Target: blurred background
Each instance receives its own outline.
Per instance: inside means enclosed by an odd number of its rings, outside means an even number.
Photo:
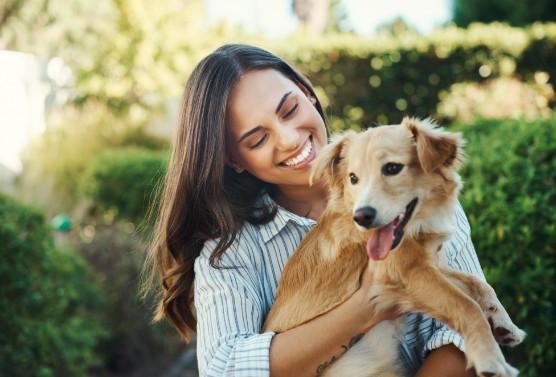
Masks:
[[[164,376],[196,376],[194,344],[184,345],[169,324],[150,324],[153,302],[138,300],[139,274],[152,223],[144,218],[150,203],[156,200],[156,188],[167,166],[170,140],[176,126],[179,98],[191,69],[204,56],[223,43],[236,42],[256,44],[286,58],[310,79],[327,111],[331,130],[363,129],[375,123],[397,123],[406,115],[437,118],[444,126],[463,132],[468,141],[462,201],[472,225],[473,239],[487,277],[516,322],[529,333],[524,345],[504,352],[525,376],[548,376],[556,374],[556,313],[556,122],[554,89],[556,74],[556,3],[551,0],[388,0],[235,0],[0,0],[0,270],[0,376]]]

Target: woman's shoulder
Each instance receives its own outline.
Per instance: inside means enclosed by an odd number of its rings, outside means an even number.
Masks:
[[[261,233],[257,226],[246,222],[238,231],[235,236],[224,250],[216,263],[224,267],[236,267],[240,266],[247,267],[252,267],[256,262],[261,251]],[[197,257],[196,264],[209,265],[211,256],[216,250],[222,238],[215,238],[206,240],[198,258]]]
[[[463,207],[459,200],[456,203],[454,214],[456,229],[456,232],[458,232],[462,234],[469,234],[471,231],[470,225]]]

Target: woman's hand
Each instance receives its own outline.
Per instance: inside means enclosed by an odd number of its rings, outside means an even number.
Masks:
[[[313,376],[346,352],[346,349],[372,327],[382,321],[398,318],[401,314],[395,305],[376,313],[372,295],[372,280],[367,266],[361,280],[361,287],[347,300],[330,311],[294,328],[274,336],[270,348],[270,376],[275,377],[289,376],[294,375],[299,377]]]
[[[372,275],[369,267],[371,262],[369,262],[361,277],[361,286],[351,298],[357,302],[358,311],[363,325],[363,330],[365,332],[382,321],[387,320],[393,320],[406,313],[401,311],[399,307],[394,303],[390,306],[384,307],[381,302],[380,308],[378,310],[376,304],[377,300],[380,296],[377,295],[378,290],[373,285]]]

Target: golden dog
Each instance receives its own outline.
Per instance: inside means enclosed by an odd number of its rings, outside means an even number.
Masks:
[[[280,332],[293,328],[331,310],[351,296],[360,287],[360,278],[368,263],[373,283],[376,311],[397,305],[404,311],[419,311],[442,321],[460,333],[465,341],[468,366],[473,367],[480,376],[517,376],[517,370],[507,364],[497,342],[513,346],[521,342],[526,334],[514,325],[492,288],[485,282],[472,275],[451,270],[439,259],[437,251],[453,232],[454,211],[461,183],[457,170],[463,157],[461,136],[435,127],[430,121],[405,118],[402,124],[372,128],[360,134],[347,132],[325,147],[313,165],[311,177],[324,177],[330,189],[329,203],[315,227],[309,232],[285,267],[278,287],[276,300],[266,319],[264,330]],[[403,329],[403,320],[385,321],[374,327],[358,342],[324,372],[325,376],[406,376],[408,372],[402,369],[398,349]]]

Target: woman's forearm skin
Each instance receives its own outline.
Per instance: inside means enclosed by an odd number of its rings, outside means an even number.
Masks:
[[[474,369],[466,370],[466,361],[464,353],[452,344],[449,344],[441,347],[430,352],[417,373],[414,377],[475,377]]]
[[[303,377],[319,375],[329,365],[344,353],[370,328],[383,319],[382,315],[376,317],[369,320],[371,310],[358,295],[354,294],[350,299],[334,309],[304,324],[274,336],[270,348],[270,377],[295,376]]]

